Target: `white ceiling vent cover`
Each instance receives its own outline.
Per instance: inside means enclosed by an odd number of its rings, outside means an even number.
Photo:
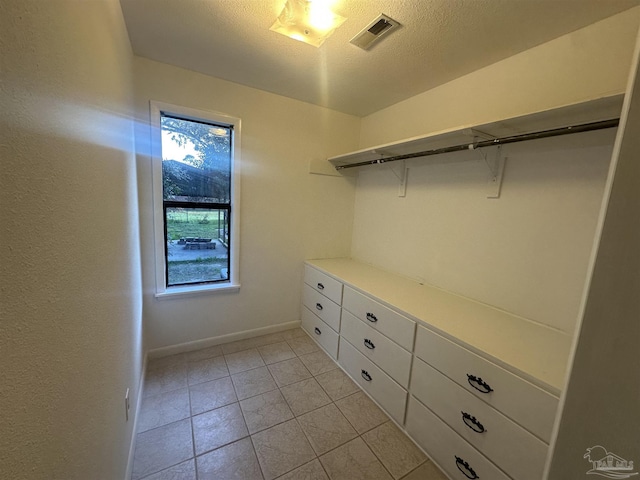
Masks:
[[[376,43],[391,32],[401,27],[400,23],[381,13],[378,17],[354,37],[350,41],[350,43],[365,50],[369,49]]]

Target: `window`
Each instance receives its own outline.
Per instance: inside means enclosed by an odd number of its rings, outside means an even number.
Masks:
[[[240,120],[223,115],[152,102],[151,111],[153,130],[152,149],[154,181],[154,212],[156,255],[157,295],[189,293],[239,287],[238,270],[238,238],[239,160]]]

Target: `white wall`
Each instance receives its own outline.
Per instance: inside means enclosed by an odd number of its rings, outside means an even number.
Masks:
[[[640,40],[639,36],[625,105],[606,188],[604,207],[598,227],[598,241],[589,272],[589,285],[586,289],[581,311],[581,325],[575,348],[573,363],[560,407],[562,414],[551,444],[553,453],[545,479],[556,480],[587,477],[586,472],[594,466],[589,462],[601,460],[602,449],[597,449],[585,460],[586,450],[598,445],[636,465],[630,474],[638,471],[640,436],[640,389],[638,343],[640,339],[640,248],[640,164],[638,160],[640,153],[640,78],[637,71],[640,54]]]
[[[0,264],[3,268],[0,283],[0,477],[10,479],[112,480],[124,478],[134,419],[125,422],[124,397],[126,388],[131,388],[131,402],[135,405],[142,361],[141,290],[133,145],[131,53],[118,0],[71,1],[4,0],[0,17],[0,43],[2,79],[0,101],[0,155],[3,169],[0,178]]]
[[[141,216],[145,325],[150,349],[292,322],[299,321],[303,261],[307,258],[349,256],[354,196],[353,179],[308,174],[309,160],[325,158],[357,147],[360,122],[358,118],[179,68],[135,57],[136,111],[139,119],[136,132]],[[149,100],[224,113],[242,119],[242,144],[240,281],[242,286],[238,293],[221,292],[197,296],[156,299],[153,255],[152,220],[151,163],[148,155],[149,121]]]
[[[407,276],[413,277],[568,332],[573,332],[583,288],[615,132],[611,131],[505,146],[503,154],[508,157],[500,200],[485,199],[485,186],[489,173],[477,151],[437,157],[430,161],[411,160],[406,199],[397,197],[397,181],[389,166],[361,169],[358,177],[351,254],[355,258]],[[361,148],[462,125],[487,122],[623,92],[630,63],[640,10],[636,8],[498,63],[362,119]]]

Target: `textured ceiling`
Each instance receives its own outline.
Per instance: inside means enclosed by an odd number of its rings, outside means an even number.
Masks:
[[[348,20],[319,48],[295,41],[269,30],[284,5],[284,0],[120,0],[134,53],[140,56],[359,116],[363,116],[483,67],[637,5],[639,0],[336,0],[333,10]],[[349,40],[381,13],[388,15],[404,25],[367,52],[350,44]]]

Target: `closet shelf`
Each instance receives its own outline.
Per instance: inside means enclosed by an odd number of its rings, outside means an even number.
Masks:
[[[402,160],[503,144],[593,130],[616,127],[622,107],[623,95],[615,95],[549,110],[480,125],[471,125],[410,138],[365,149],[329,158],[328,161],[338,170]]]

